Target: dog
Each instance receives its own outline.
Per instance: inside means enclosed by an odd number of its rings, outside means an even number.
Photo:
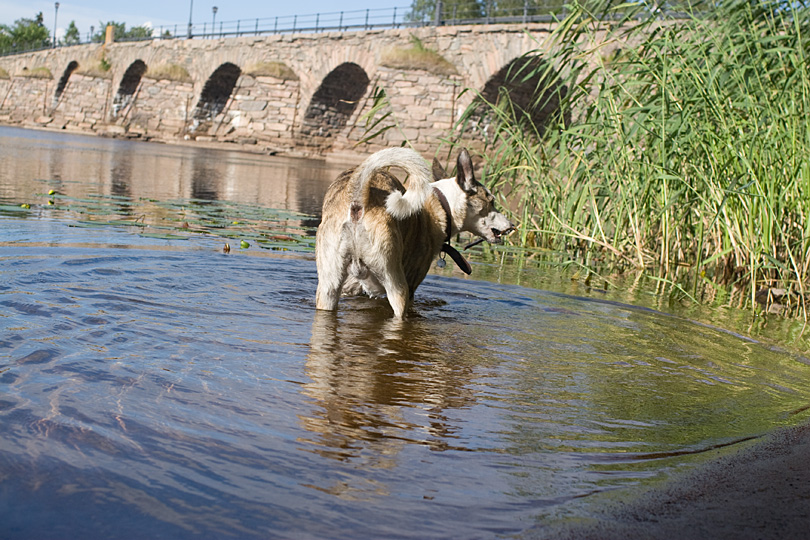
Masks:
[[[469,265],[449,243],[452,236],[465,230],[492,243],[500,243],[503,236],[514,228],[511,222],[495,208],[494,198],[488,189],[475,179],[470,155],[465,148],[458,153],[456,177],[433,181],[433,174],[423,158],[414,150],[398,147],[381,150],[372,155],[356,168],[343,172],[329,187],[324,199],[321,224],[316,233],[316,261],[318,277],[316,309],[336,311],[340,295],[356,295],[364,293],[372,297],[386,296],[396,318],[402,319],[413,300],[414,294],[437,257],[446,253],[467,273],[471,272]],[[387,170],[396,166],[407,173],[407,188]]]

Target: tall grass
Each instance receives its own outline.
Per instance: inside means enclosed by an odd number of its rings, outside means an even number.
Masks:
[[[779,294],[803,310],[810,277],[810,44],[810,12],[805,5],[764,0],[733,0],[719,4],[695,4],[685,13],[648,12],[642,4],[576,4],[549,39],[533,53],[546,59],[533,75],[516,71],[512,80],[539,80],[535,94],[545,101],[552,94],[571,115],[550,116],[546,126],[533,126],[530,112],[513,104],[506,90],[490,104],[493,128],[485,151],[487,172],[520,225],[518,240],[521,245],[582,254],[593,268],[636,269],[672,282],[694,296],[711,289],[736,287],[752,302],[765,291]],[[481,109],[478,102],[468,109],[468,116]]]

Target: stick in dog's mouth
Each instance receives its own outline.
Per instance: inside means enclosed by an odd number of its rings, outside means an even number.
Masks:
[[[507,229],[503,231],[502,231],[495,229],[491,229],[497,240],[501,240],[503,236],[505,236],[515,230],[515,226],[512,226]]]
[[[503,237],[515,230],[514,226],[502,231],[495,229],[491,229],[496,238],[499,242]],[[483,243],[487,239],[481,237],[466,245],[463,249],[466,250],[479,244]]]

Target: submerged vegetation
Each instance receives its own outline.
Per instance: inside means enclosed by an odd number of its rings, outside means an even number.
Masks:
[[[491,123],[484,151],[486,174],[520,226],[512,241],[526,248],[564,252],[588,273],[608,274],[639,270],[700,301],[739,290],[749,307],[777,296],[792,312],[806,317],[810,271],[810,81],[808,70],[810,11],[798,3],[735,0],[719,4],[697,4],[681,13],[649,12],[647,4],[576,5],[535,55],[545,58],[532,69],[542,70],[535,95],[545,102],[554,99],[572,115],[549,115],[552,125],[536,126],[523,108],[514,106],[504,89],[498,99],[489,99]],[[524,81],[532,75],[518,68],[511,77]],[[471,108],[480,107],[480,95]]]

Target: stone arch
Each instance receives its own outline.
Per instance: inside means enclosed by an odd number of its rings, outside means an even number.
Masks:
[[[501,107],[510,105],[514,108],[517,119],[524,127],[541,135],[551,122],[559,120],[561,114],[565,122],[570,116],[570,112],[562,109],[562,101],[569,89],[558,80],[558,73],[540,55],[525,55],[512,59],[488,79],[471,109],[467,125],[467,129],[486,138],[491,125],[495,121],[491,106]]]
[[[212,122],[215,117],[224,111],[235,88],[242,71],[240,67],[230,62],[225,62],[214,71],[204,85],[193,115],[194,125],[193,129],[197,129],[200,125]]]
[[[361,98],[366,94],[370,80],[365,70],[357,64],[352,62],[346,62],[338,66],[327,75],[313,95],[304,115],[299,135],[301,142],[306,145],[327,149],[332,146],[335,137],[346,125],[349,119],[356,109]]]
[[[141,60],[137,59],[128,67],[121,80],[118,90],[113,98],[112,113],[113,118],[117,118],[121,110],[126,109],[134,100],[142,78],[147,69],[147,65]]]
[[[53,99],[53,106],[54,110],[58,106],[60,99],[63,94],[71,75],[79,66],[78,62],[74,60],[69,63],[58,82]]]

